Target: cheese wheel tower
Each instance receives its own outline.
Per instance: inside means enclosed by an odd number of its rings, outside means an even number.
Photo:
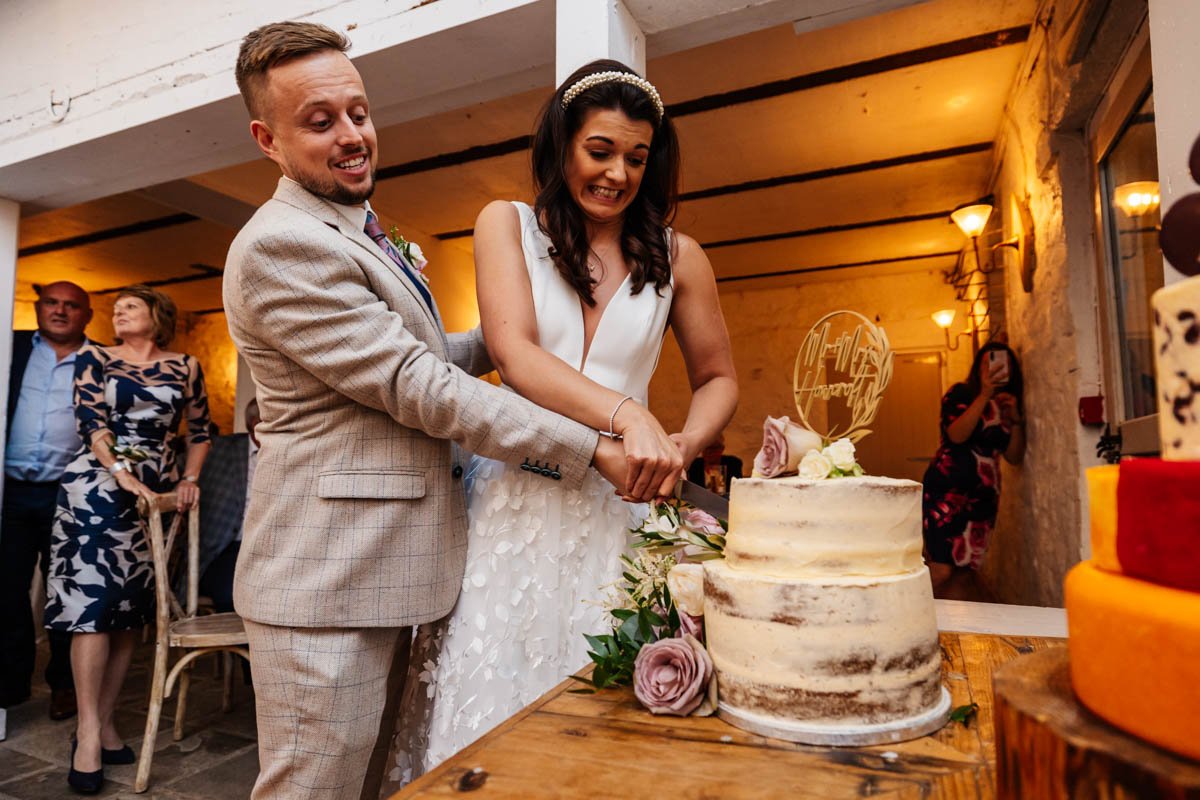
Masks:
[[[1093,558],[1071,569],[1065,584],[1072,685],[1081,702],[1099,716],[1118,727],[1163,748],[1194,759],[1200,759],[1200,280],[1199,276],[1163,288],[1154,294],[1155,343],[1162,459],[1136,459],[1087,470]]]

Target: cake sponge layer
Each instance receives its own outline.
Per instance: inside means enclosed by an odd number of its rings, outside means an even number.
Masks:
[[[1101,570],[1091,562],[1083,562],[1069,571],[1065,584],[1065,604],[1068,618],[1070,665],[1073,688],[1083,704],[1110,723],[1152,743],[1194,759],[1200,759],[1200,682],[1197,678],[1197,667],[1200,663],[1200,593],[1176,589]]]
[[[716,668],[722,704],[783,720],[826,723],[873,724],[911,717],[936,706],[940,698],[940,652],[929,576],[925,567],[898,575],[864,578],[786,579],[735,569],[726,560],[705,563],[705,623],[708,648]]]

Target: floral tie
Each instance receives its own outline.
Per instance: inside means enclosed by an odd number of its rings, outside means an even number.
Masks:
[[[421,279],[413,274],[412,269],[390,241],[373,211],[368,211],[364,231],[402,271],[410,280],[417,289],[430,311],[436,315],[431,295]]]

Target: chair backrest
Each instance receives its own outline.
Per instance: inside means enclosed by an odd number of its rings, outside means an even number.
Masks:
[[[178,534],[184,514],[175,513],[168,531],[164,536],[162,514],[176,511],[179,502],[175,493],[157,494],[150,500],[138,498],[138,510],[146,520],[145,531],[150,546],[155,575],[156,621],[159,637],[165,637],[172,618],[183,619],[195,616],[198,604],[199,560],[199,503],[187,511],[186,570],[186,607],[181,607],[172,589],[170,565],[171,556],[178,539]]]

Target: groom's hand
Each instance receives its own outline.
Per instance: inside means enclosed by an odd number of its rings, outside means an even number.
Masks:
[[[617,441],[605,435],[601,435],[591,463],[602,476],[617,488],[618,493],[623,495],[627,477],[627,465],[623,446]]]

